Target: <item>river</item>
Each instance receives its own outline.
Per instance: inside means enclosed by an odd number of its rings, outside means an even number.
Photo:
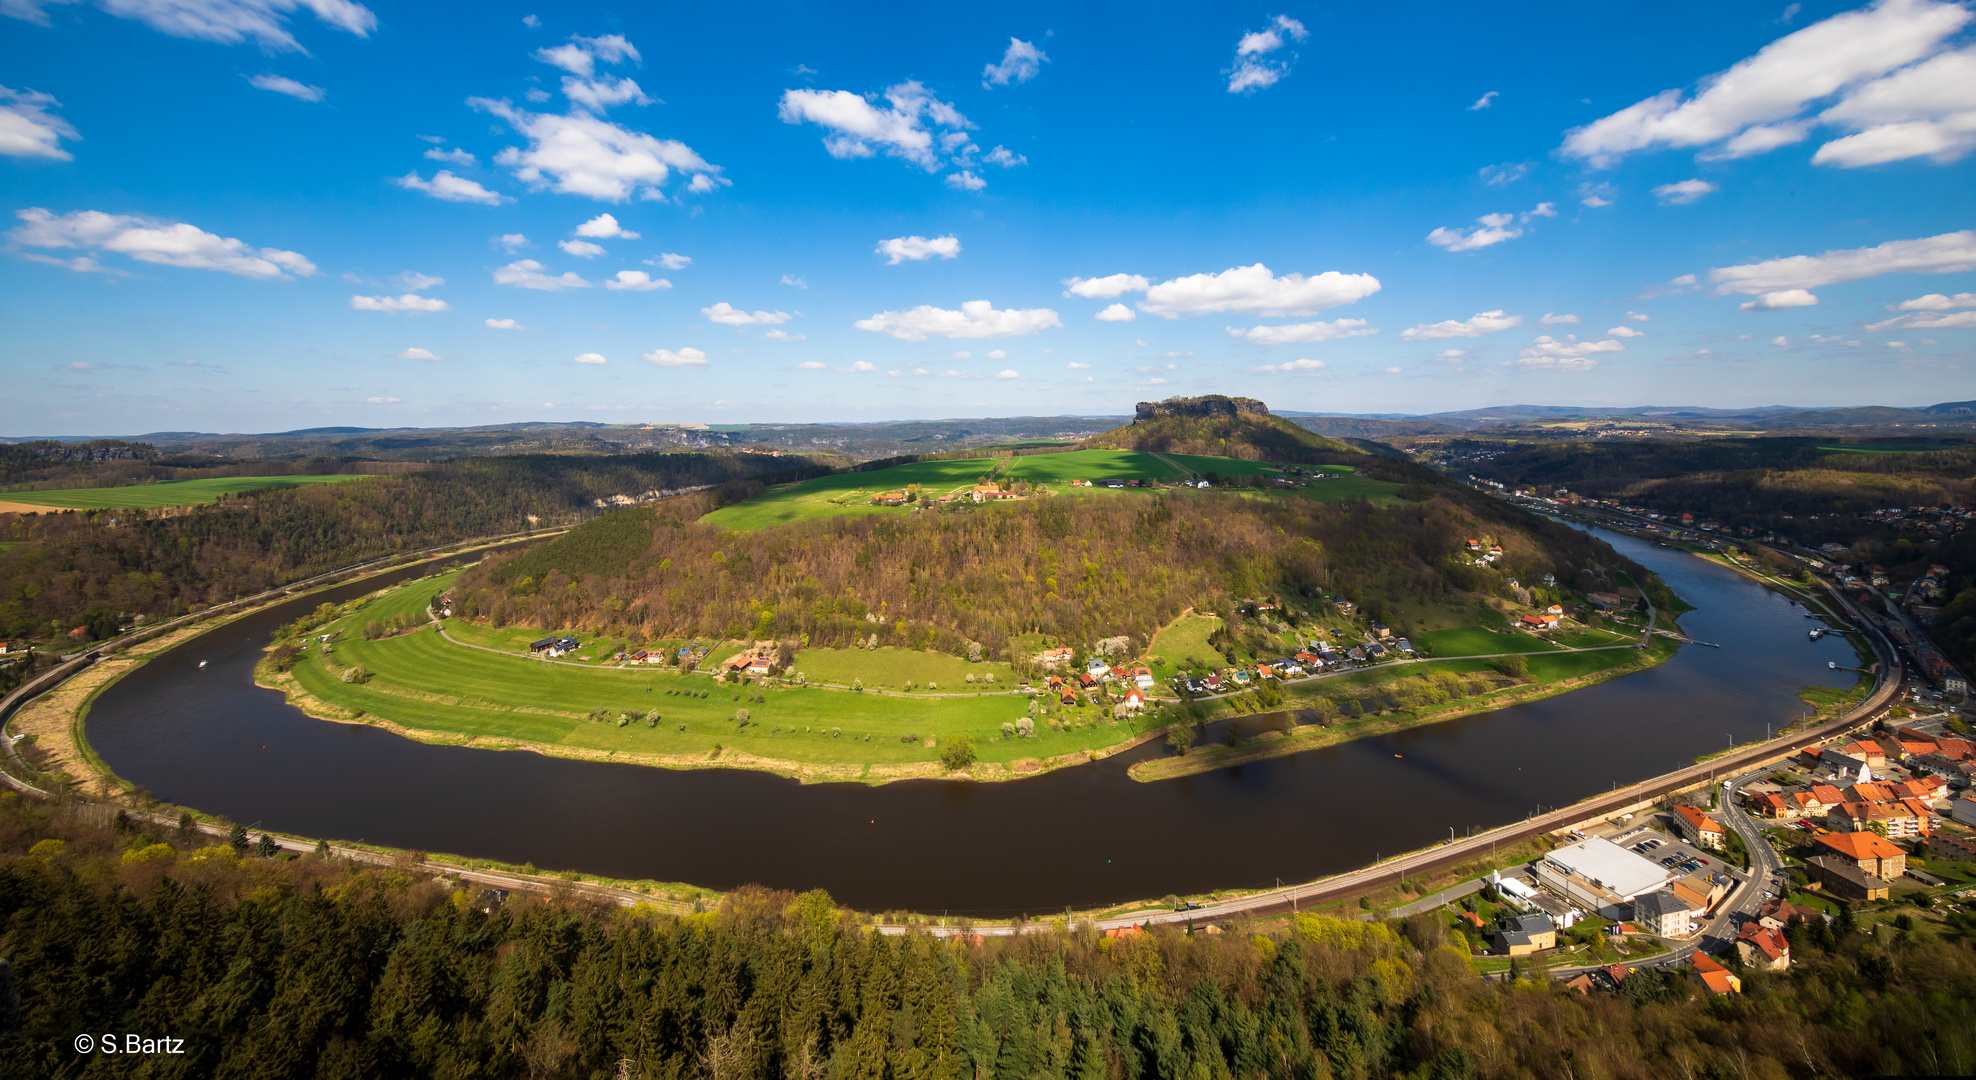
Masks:
[[[1548,700],[1182,779],[1142,785],[1125,775],[1129,764],[1166,751],[1157,745],[1022,781],[808,785],[744,770],[679,771],[417,743],[374,728],[315,721],[252,682],[253,667],[272,629],[325,599],[320,593],[247,617],[169,650],[103,692],[86,722],[91,744],[120,775],[169,801],[287,833],[726,889],[752,882],[796,891],[821,887],[850,907],[978,916],[1038,915],[1132,899],[1314,879],[1471,830],[1495,826],[1687,763],[1697,754],[1753,739],[1803,713],[1796,693],[1806,685],[1849,686],[1853,652],[1840,638],[1807,641],[1808,621],[1794,603],[1704,559],[1602,530],[1607,542],[1654,571],[1696,609],[1680,619],[1690,636],[1721,648],[1687,647],[1661,666]],[[326,598],[340,601],[379,588],[389,577],[331,589]]]

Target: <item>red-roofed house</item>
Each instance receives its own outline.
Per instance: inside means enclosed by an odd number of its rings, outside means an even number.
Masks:
[[[1676,804],[1673,808],[1676,826],[1688,840],[1696,846],[1713,850],[1722,850],[1724,830],[1720,824],[1696,807]]]
[[[1835,832],[1817,838],[1816,845],[1851,864],[1864,873],[1890,880],[1898,878],[1905,873],[1906,852],[1887,839],[1871,832]]]
[[[1776,819],[1796,817],[1796,806],[1782,796],[1775,794],[1753,795],[1750,799],[1751,808],[1760,816]]]
[[[1813,807],[1808,807],[1806,812],[1817,813],[1846,801],[1842,793],[1835,787],[1825,784],[1814,784],[1810,790],[1810,794],[1817,805]]]
[[[1757,923],[1749,923],[1744,926],[1737,939],[1737,946],[1740,957],[1746,966],[1767,970],[1780,971],[1788,969],[1791,961],[1788,941],[1779,930],[1766,928]]]
[[[1870,782],[1852,785],[1847,791],[1847,802],[1886,802],[1894,796],[1882,783]]]
[[[1741,992],[1741,981],[1720,964],[1704,954],[1697,952],[1694,956],[1694,977],[1711,993],[1721,995]]]

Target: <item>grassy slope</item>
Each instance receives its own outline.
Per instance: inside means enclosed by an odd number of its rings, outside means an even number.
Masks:
[[[235,477],[172,481],[126,487],[69,489],[0,494],[0,501],[73,509],[95,509],[160,508],[212,504],[222,495],[273,487],[283,487],[361,479],[350,475],[313,475],[309,476]]]
[[[1208,644],[1208,639],[1222,624],[1222,619],[1199,615],[1185,614],[1163,629],[1155,638],[1148,652],[1150,659],[1161,668],[1181,669],[1189,657],[1216,668],[1228,665],[1228,660]]]
[[[1020,479],[1032,482],[1060,483],[1068,480],[1141,479],[1161,481],[1180,479],[1177,470],[1153,455],[1134,451],[1082,450],[1056,454],[1033,455],[1015,458],[1006,473],[1010,480]]]
[[[1039,719],[1036,738],[1001,740],[1000,725],[1024,715],[1027,701],[997,692],[964,696],[886,695],[804,688],[767,690],[765,704],[734,700],[731,689],[700,675],[682,676],[659,669],[592,669],[555,665],[468,649],[446,641],[429,629],[369,643],[359,636],[364,622],[418,609],[451,579],[441,576],[394,590],[334,625],[345,636],[334,648],[341,665],[362,663],[373,676],[367,684],[344,684],[313,651],[292,669],[299,688],[327,703],[424,731],[565,745],[595,750],[662,755],[706,755],[721,746],[773,759],[822,763],[898,763],[935,761],[939,751],[924,740],[968,731],[983,761],[1000,762],[1106,747],[1137,734],[1128,724],[1114,725],[1090,707],[1048,713],[1075,726],[1058,732]],[[937,677],[956,665],[990,670],[949,658],[882,650],[859,659],[902,675]],[[659,726],[590,722],[584,715],[597,707],[661,712]],[[831,670],[833,658],[818,651],[797,664],[814,679]],[[744,706],[754,722],[741,732],[732,717]],[[666,692],[687,689],[710,692],[705,700]],[[1006,669],[999,669],[998,685],[1008,686]]]
[[[1480,627],[1464,628],[1426,632],[1419,635],[1414,643],[1430,645],[1438,657],[1485,655],[1514,652],[1534,653],[1555,650],[1557,646],[1528,634],[1516,633],[1499,634]]]

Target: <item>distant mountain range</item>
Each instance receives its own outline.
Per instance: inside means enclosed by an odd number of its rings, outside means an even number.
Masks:
[[[751,448],[810,454],[835,453],[858,460],[1034,441],[1076,441],[1111,431],[1132,421],[1132,416],[1122,414],[802,424],[611,424],[592,422],[531,422],[448,428],[371,428],[336,426],[257,434],[172,431],[117,437],[133,443],[147,443],[167,453],[249,458],[355,457],[403,460],[534,453],[619,453],[678,449]],[[1976,400],[1915,407],[1872,406],[1808,408],[1779,405],[1726,410],[1701,406],[1575,406],[1515,405],[1425,414],[1350,414],[1274,410],[1315,434],[1346,440],[1542,429],[1579,422],[1675,431],[1787,431],[1807,434],[1821,430],[1976,429]],[[26,442],[46,436],[0,437],[0,444]],[[102,436],[63,436],[54,441],[83,443]]]

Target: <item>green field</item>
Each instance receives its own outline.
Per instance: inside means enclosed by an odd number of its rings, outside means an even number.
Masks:
[[[869,472],[838,474],[773,488],[748,501],[720,509],[702,519],[720,527],[740,531],[750,531],[809,519],[849,514],[910,512],[902,509],[871,506],[869,500],[877,494],[919,484],[941,494],[971,485],[998,467],[999,459],[987,457],[912,463]]]
[[[1137,479],[1167,481],[1180,479],[1180,473],[1154,455],[1137,451],[1083,450],[1063,453],[1030,455],[1015,458],[1006,472],[1008,479],[1047,483],[1062,483],[1070,480]]]
[[[1156,673],[1166,675],[1196,666],[1188,663],[1190,659],[1215,669],[1227,666],[1229,661],[1208,643],[1208,638],[1223,625],[1220,618],[1185,613],[1159,632],[1154,639],[1148,653],[1156,668]]]
[[[889,679],[938,682],[943,696],[865,693],[804,687],[735,690],[701,674],[681,675],[662,668],[570,666],[464,648],[427,629],[375,641],[362,640],[365,623],[419,610],[453,579],[446,575],[402,586],[328,626],[343,636],[333,646],[337,670],[360,663],[372,675],[366,683],[344,683],[312,644],[292,670],[299,688],[327,703],[422,731],[534,742],[611,752],[707,757],[720,746],[776,760],[827,765],[932,762],[949,735],[968,732],[983,762],[1006,762],[1105,747],[1138,733],[1133,723],[1116,723],[1095,707],[1040,709],[1033,738],[1003,738],[999,726],[1026,715],[1028,700],[1008,695],[1008,668],[924,653],[815,650],[799,656],[796,667],[813,681],[861,672],[868,687]],[[967,693],[967,671],[997,673],[997,690]],[[539,631],[493,631],[524,644]],[[619,727],[616,713],[635,710],[641,718]],[[613,711],[602,723],[586,717],[598,707]],[[742,707],[751,713],[745,729],[735,719]],[[662,717],[655,727],[642,717],[653,710]],[[739,696],[760,692],[767,700],[757,703]],[[463,641],[474,635],[455,621]]]
[[[773,488],[750,500],[717,510],[701,520],[729,530],[750,531],[816,518],[860,514],[911,513],[910,509],[874,506],[869,500],[880,493],[905,489],[916,484],[938,496],[967,491],[985,475],[1001,480],[1060,485],[1071,480],[1141,479],[1156,482],[1173,482],[1192,474],[1212,473],[1230,477],[1278,474],[1281,467],[1234,459],[1186,455],[1158,455],[1135,451],[1087,450],[1006,458],[986,457],[911,463],[868,472],[839,474]],[[1399,485],[1354,475],[1349,466],[1317,466],[1314,470],[1334,474],[1300,489],[1270,494],[1334,502],[1365,498],[1384,505],[1396,502]]]
[[[1558,646],[1527,634],[1519,633],[1496,633],[1481,627],[1464,628],[1423,632],[1414,637],[1414,643],[1430,646],[1437,657],[1450,657],[1554,651]]]
[[[235,477],[172,481],[124,487],[71,489],[0,494],[0,501],[68,509],[150,509],[212,504],[224,495],[262,489],[361,479],[350,475],[299,475],[295,476]]]

